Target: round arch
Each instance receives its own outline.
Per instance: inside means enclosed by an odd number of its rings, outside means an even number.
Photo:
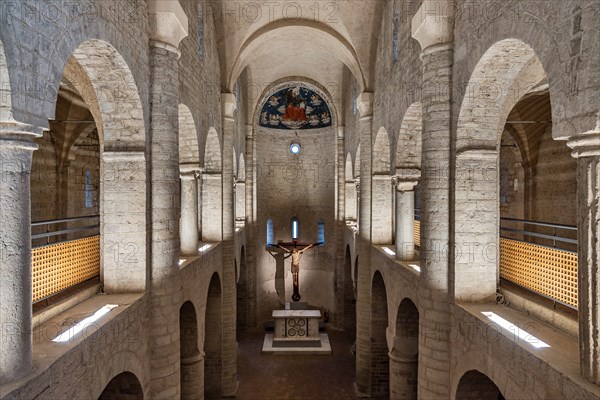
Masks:
[[[208,399],[221,398],[222,384],[222,341],[223,331],[222,322],[223,318],[222,313],[222,296],[221,279],[216,271],[212,276],[209,284],[207,296],[205,320],[204,351],[205,355],[204,360],[204,397]]]
[[[396,169],[407,168],[420,168],[421,164],[421,148],[422,126],[422,106],[420,102],[415,102],[409,106],[402,120],[396,143],[396,153],[395,165]]]
[[[8,65],[5,54],[3,42],[0,39],[0,121],[12,121],[12,95]]]
[[[332,126],[337,126],[338,122],[338,112],[336,104],[329,90],[318,82],[306,77],[296,76],[290,76],[278,80],[268,85],[257,98],[258,100],[255,106],[253,116],[253,124],[259,120],[262,107],[270,96],[287,87],[300,85],[305,86],[312,90],[324,99],[332,112]]]
[[[180,379],[181,399],[197,399],[202,389],[202,383],[200,379],[202,356],[198,348],[198,321],[195,307],[191,301],[186,301],[181,307],[179,313],[180,335]]]
[[[476,370],[468,370],[461,378],[458,384],[455,396],[455,400],[506,400],[500,390],[492,380],[484,374]]]
[[[189,108],[184,104],[179,104],[178,109],[179,131],[179,164],[186,164],[199,165],[200,159],[200,154],[198,142],[198,134],[194,118]]]
[[[340,34],[332,28],[319,22],[301,19],[295,21],[292,26],[285,19],[272,22],[259,29],[250,36],[241,47],[237,55],[228,78],[227,88],[232,91],[239,76],[246,67],[255,59],[262,56],[269,48],[268,43],[284,36],[301,37],[313,37],[315,42],[322,43],[337,58],[348,67],[358,82],[361,92],[366,86],[366,80],[355,50],[349,42]]]
[[[377,132],[373,146],[373,166],[372,170],[374,175],[390,175],[391,171],[390,156],[390,144],[388,131],[382,126]]]
[[[119,374],[112,378],[98,398],[98,400],[110,400],[120,398],[125,398],[133,400],[144,400],[144,394],[142,386],[137,376],[131,372],[127,371]]]
[[[384,278],[380,271],[376,270],[373,275],[371,290],[371,318],[370,322],[371,326],[370,371],[370,393],[371,397],[380,398],[387,398],[389,395],[389,350],[387,340],[387,333],[389,317],[388,314],[388,301],[386,288]]]
[[[62,81],[52,93],[57,94],[61,85],[76,93],[88,107],[98,131],[100,174],[99,178],[100,244],[100,273],[106,293],[122,291],[144,291],[146,284],[146,139],[144,113],[140,96],[131,70],[119,52],[108,42],[97,39],[91,39],[79,44],[64,63]],[[115,243],[123,243],[127,241],[127,249],[117,250],[130,256],[127,263],[115,256]],[[105,207],[105,203],[119,201],[120,207]],[[56,117],[56,100],[52,115]],[[128,196],[120,197],[119,193],[128,193]],[[126,225],[126,229],[117,228]]]
[[[220,139],[217,130],[213,127],[211,127],[208,132],[205,143],[204,154],[204,171],[208,173],[222,173],[222,155]]]
[[[455,182],[454,198],[459,199],[470,198],[469,210],[457,207],[453,210],[455,223],[454,244],[479,243],[469,254],[457,245],[454,266],[454,297],[471,301],[493,301],[499,278],[498,266],[499,244],[499,221],[498,164],[500,143],[506,120],[511,110],[523,95],[535,87],[546,78],[544,69],[533,49],[523,42],[516,39],[507,39],[495,43],[482,57],[471,75],[459,113],[455,145],[456,149],[456,159],[453,173]],[[472,281],[474,274],[480,278],[474,287]],[[476,214],[471,210],[480,210]],[[475,198],[473,192],[479,193]]]

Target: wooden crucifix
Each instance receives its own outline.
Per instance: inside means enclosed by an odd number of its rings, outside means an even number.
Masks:
[[[293,289],[292,300],[296,302],[300,301],[301,297],[299,293],[299,267],[301,254],[312,247],[323,244],[322,242],[309,243],[299,243],[296,241],[291,242],[279,242],[275,245],[272,244],[267,246],[267,250],[273,255],[271,252],[280,253],[287,253],[288,255],[284,257],[284,259],[292,257],[291,269],[293,280]]]

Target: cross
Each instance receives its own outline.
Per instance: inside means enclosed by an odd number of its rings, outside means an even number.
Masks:
[[[284,242],[280,241],[276,244],[267,244],[266,249],[274,258],[276,254],[287,253],[288,255],[284,257],[284,259],[292,257],[292,262],[291,269],[293,280],[293,291],[292,300],[297,303],[301,298],[299,291],[299,282],[298,278],[299,272],[299,265],[301,254],[305,251],[317,245],[323,244],[322,242],[308,243],[299,243],[295,240],[292,242]]]

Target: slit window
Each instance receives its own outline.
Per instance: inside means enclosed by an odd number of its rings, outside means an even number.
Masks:
[[[292,239],[293,240],[298,240],[299,236],[299,221],[297,217],[293,217],[291,221]]]

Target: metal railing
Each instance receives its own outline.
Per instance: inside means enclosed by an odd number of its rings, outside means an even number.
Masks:
[[[552,241],[551,247],[556,248],[561,248],[565,246],[558,245],[560,243],[566,243],[574,245],[578,244],[577,239],[564,236],[567,232],[574,232],[574,236],[576,237],[577,227],[568,225],[558,224],[511,218],[501,218],[501,227],[500,225],[501,237],[503,232],[507,232],[516,235],[522,235],[525,237],[524,241],[531,242],[530,238],[540,238]],[[552,231],[549,233],[544,233],[533,231],[530,229],[525,229],[525,227],[537,227]],[[511,228],[504,225],[510,223],[523,225],[523,229]]]
[[[510,218],[501,218],[500,237],[500,277],[506,280],[566,306],[577,309],[577,267],[578,261],[577,254],[572,248],[576,248],[578,240],[564,235],[576,236],[577,227],[566,225]],[[552,243],[548,245],[536,243],[540,239]],[[534,231],[530,229],[540,228],[551,232]],[[522,228],[505,226],[508,224],[521,225]]]
[[[47,243],[32,247],[32,265],[33,291],[32,302],[35,303],[45,300],[78,284],[100,276],[100,250],[99,215],[70,218],[35,222],[31,224],[32,232],[36,228],[45,232],[32,234],[32,243],[43,241]],[[51,243],[51,239],[59,240]]]
[[[77,236],[76,238],[71,237],[70,240],[99,234],[99,215],[92,215],[90,216],[76,217],[33,222],[31,223],[32,231],[31,242],[41,239],[46,239],[46,244],[51,244],[51,238],[64,235]],[[83,222],[87,225],[79,226],[72,226],[73,224],[78,225]],[[44,229],[36,229],[36,228],[46,227]],[[40,231],[44,231],[33,233],[35,231]]]

